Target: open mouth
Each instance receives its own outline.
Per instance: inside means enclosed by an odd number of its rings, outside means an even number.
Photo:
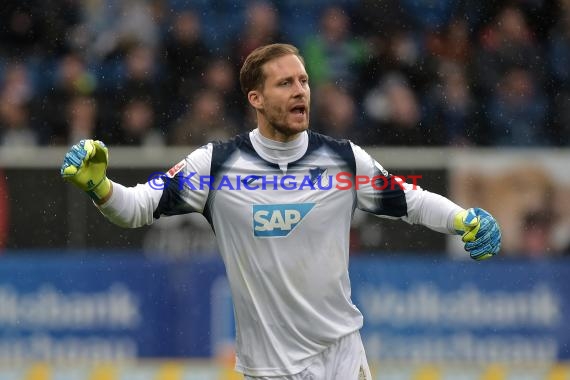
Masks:
[[[297,115],[305,115],[306,111],[306,106],[302,105],[298,105],[298,106],[293,107],[290,112]]]

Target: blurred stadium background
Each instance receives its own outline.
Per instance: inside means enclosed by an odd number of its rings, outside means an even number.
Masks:
[[[485,207],[497,217],[503,229],[504,247],[499,257],[483,264],[469,261],[457,240],[399,222],[383,221],[358,212],[353,219],[351,273],[354,300],[366,318],[362,333],[376,380],[569,380],[570,348],[570,201],[570,2],[566,0],[522,0],[481,2],[474,0],[288,0],[276,1],[180,0],[3,0],[0,10],[0,380],[92,379],[97,380],[142,379],[187,380],[233,379],[233,315],[229,291],[210,228],[200,215],[163,218],[151,227],[125,231],[107,223],[85,196],[59,179],[59,167],[68,146],[82,138],[99,138],[111,146],[109,177],[130,186],[145,181],[150,173],[167,169],[200,144],[254,128],[252,116],[238,88],[237,77],[242,60],[254,47],[271,42],[291,42],[300,47],[311,76],[313,129],[361,144],[392,173],[422,175],[418,185],[449,197],[461,205]]]

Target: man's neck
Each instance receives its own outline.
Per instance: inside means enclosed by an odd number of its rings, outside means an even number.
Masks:
[[[267,161],[278,164],[285,172],[288,163],[295,161],[302,157],[306,151],[308,146],[308,136],[306,131],[298,134],[297,139],[286,142],[282,142],[274,140],[262,135],[259,129],[257,129],[250,132],[250,137],[253,147],[260,156]]]

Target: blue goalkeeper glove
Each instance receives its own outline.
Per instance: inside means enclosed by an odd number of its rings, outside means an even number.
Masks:
[[[99,202],[107,196],[111,190],[111,184],[106,175],[106,171],[108,163],[108,150],[103,142],[95,140],[82,140],[77,144],[72,146],[65,156],[60,172],[62,177],[84,191],[95,201]]]
[[[470,253],[471,258],[475,260],[483,260],[491,257],[495,255],[499,252],[501,245],[501,232],[498,224],[491,214],[480,208],[469,208],[471,209],[461,211],[455,216],[454,225],[457,234],[462,235],[462,240],[465,244],[465,250]]]

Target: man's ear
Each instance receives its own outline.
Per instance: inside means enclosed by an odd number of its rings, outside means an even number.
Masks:
[[[248,100],[251,105],[256,109],[262,109],[263,107],[263,98],[262,94],[258,91],[257,90],[253,90],[248,93]]]

